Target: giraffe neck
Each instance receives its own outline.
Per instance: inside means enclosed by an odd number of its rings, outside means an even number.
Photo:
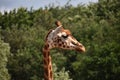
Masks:
[[[46,43],[43,49],[43,53],[44,61],[44,80],[53,80],[52,68],[52,64],[51,59],[49,45],[47,44]]]

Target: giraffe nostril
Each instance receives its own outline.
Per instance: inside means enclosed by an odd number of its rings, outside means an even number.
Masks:
[[[70,42],[74,45],[76,45],[78,44],[74,42]]]

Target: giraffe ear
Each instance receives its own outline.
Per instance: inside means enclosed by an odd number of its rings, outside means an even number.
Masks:
[[[62,31],[66,32],[67,35],[71,35],[71,32],[67,29]]]

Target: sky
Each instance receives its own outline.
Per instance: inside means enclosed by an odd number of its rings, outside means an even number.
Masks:
[[[9,11],[14,9],[15,7],[16,9],[20,7],[25,7],[29,9],[32,7],[34,8],[32,9],[39,9],[40,7],[45,8],[43,7],[50,5],[48,4],[53,4],[54,2],[55,6],[60,5],[58,6],[63,6],[69,1],[67,0],[0,0],[0,12],[8,11],[9,13]],[[99,0],[70,0],[70,4],[74,5],[72,6],[77,6],[79,4],[88,4],[90,2],[96,2]]]

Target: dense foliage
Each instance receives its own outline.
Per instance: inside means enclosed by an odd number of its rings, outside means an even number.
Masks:
[[[30,11],[25,8],[20,8],[17,10],[15,9],[9,12],[10,13],[6,12],[4,14],[0,13],[0,68],[0,76],[2,80],[9,80],[11,76],[11,80],[42,80],[43,78],[43,63],[42,48],[44,44],[44,38],[46,34],[49,30],[50,29],[55,27],[54,23],[56,20],[60,20],[63,24],[65,28],[70,29],[70,30],[75,38],[83,44],[86,48],[86,52],[83,54],[73,51],[66,50],[56,49],[51,50],[52,62],[57,66],[53,65],[54,71],[54,76],[55,80],[110,80],[120,80],[120,1],[118,0],[99,0],[98,3],[91,3],[88,5],[81,5],[81,4],[76,7],[74,7],[68,4],[63,7],[56,6],[58,7],[53,6],[45,7],[45,9],[41,8],[37,10],[33,10],[32,7]]]
[[[10,49],[9,44],[5,43],[1,40],[0,41],[0,79],[3,80],[10,80],[10,76],[8,72],[8,69],[6,67],[8,61],[7,57],[8,57],[10,53]]]

